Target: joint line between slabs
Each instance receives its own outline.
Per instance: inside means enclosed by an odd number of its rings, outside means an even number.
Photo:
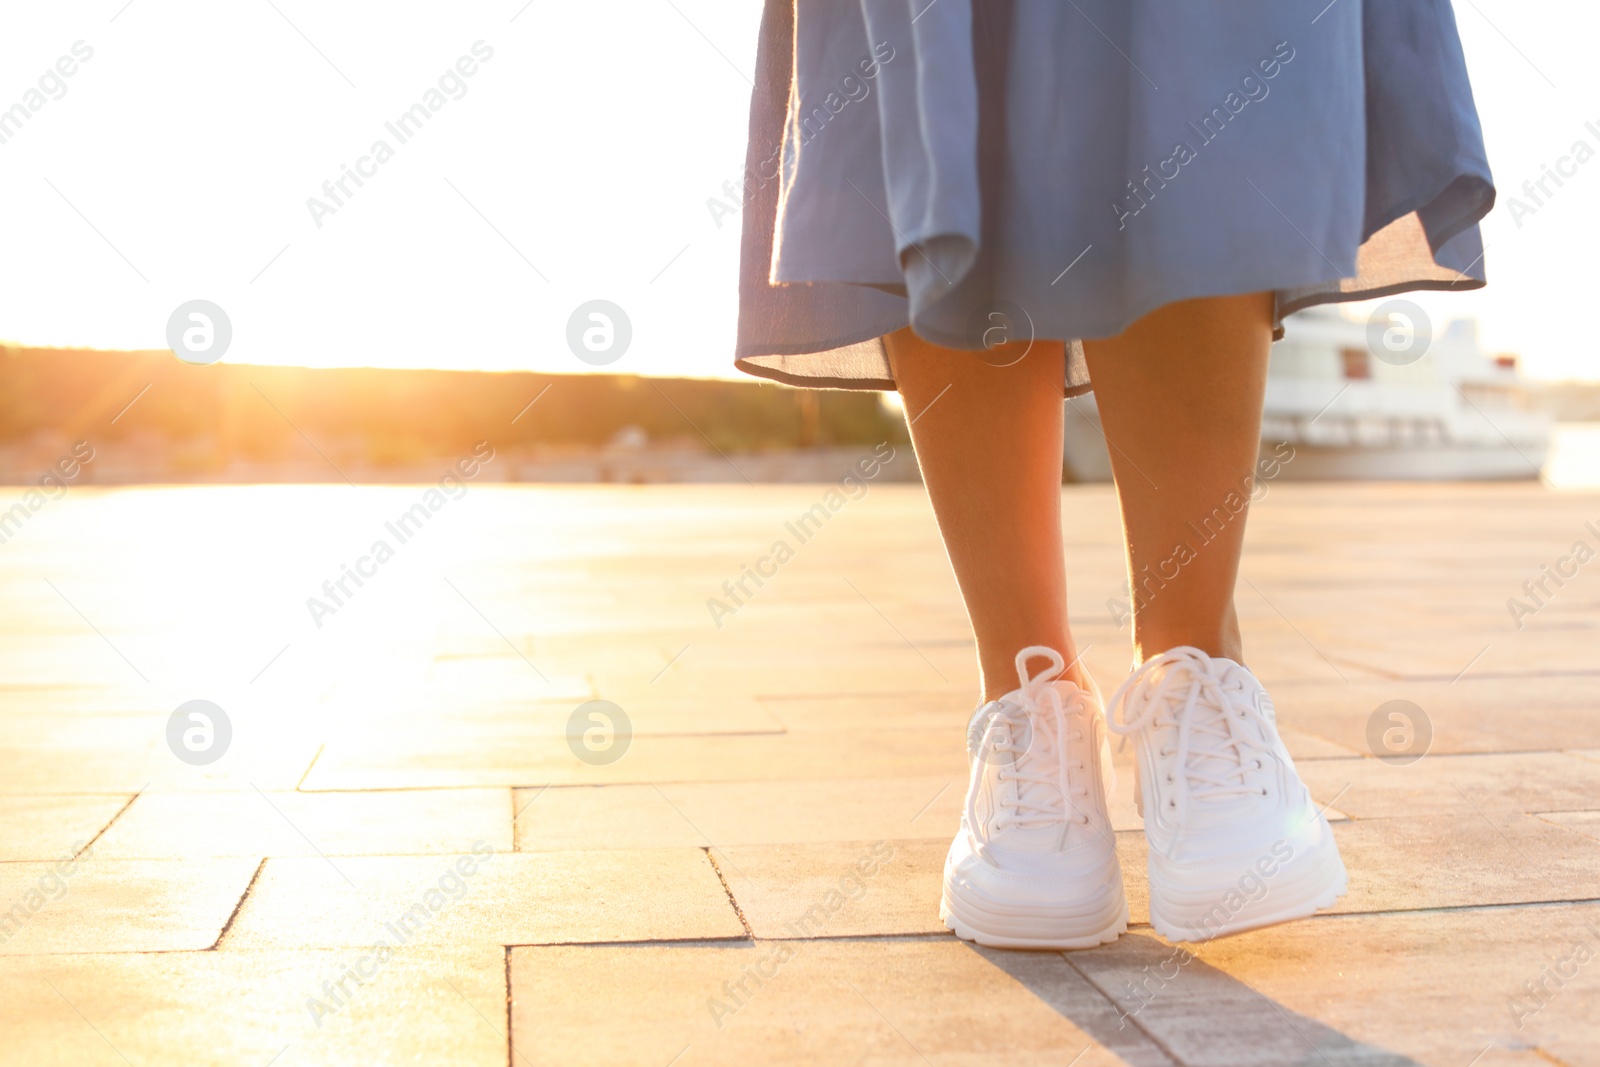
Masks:
[[[748,939],[752,941],[756,940],[754,933],[735,896],[732,889],[708,846],[704,850],[708,860],[719,881],[732,908]]]
[[[263,857],[258,864],[235,906],[219,933],[216,939],[206,951],[214,951],[218,949],[226,936],[229,932],[258,881],[264,869],[267,858]]]
[[[74,860],[81,856],[91,853],[93,846],[118,820],[148,788],[151,783],[147,781],[144,786],[140,787],[91,839],[87,842],[83,848],[73,855]]]
[[[300,836],[312,847],[314,851],[354,889],[360,890],[356,885],[323,851],[306,833],[302,830],[257,786],[252,781],[251,786],[266,803]]]

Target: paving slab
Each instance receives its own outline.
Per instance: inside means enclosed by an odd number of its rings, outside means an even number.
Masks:
[[[517,790],[518,850],[645,847],[651,845],[725,846],[769,843],[832,842],[862,839],[931,837],[949,839],[957,825],[965,793],[964,779],[923,777],[696,783],[675,782],[656,785],[572,786]]]
[[[351,855],[456,854],[467,852],[480,840],[499,852],[511,849],[512,807],[508,789],[464,789],[341,793],[308,793],[289,791],[196,794],[144,791],[94,846],[100,858],[150,858],[218,856],[290,857]]]
[[[578,760],[563,738],[538,738],[510,747],[466,743],[454,737],[376,738],[365,744],[329,743],[301,785],[307,790],[343,790],[486,786],[518,786],[695,781],[732,781],[862,777],[872,775],[965,776],[965,752],[959,744],[952,744],[948,731],[907,731],[864,731],[844,737],[828,734],[653,736],[634,738],[623,756],[606,765]]]
[[[1593,838],[1600,839],[1600,811],[1579,811],[1575,812],[1558,812],[1542,813],[1539,817],[1546,821]]]
[[[69,680],[83,685],[108,687],[140,682],[138,674],[122,656],[80,623],[72,635],[57,633],[49,643],[12,641],[0,646],[0,671],[15,684],[42,687]],[[138,654],[137,635],[118,633],[113,638],[117,645]],[[71,610],[58,600],[53,611],[67,612]],[[70,619],[57,617],[54,623],[72,626]]]
[[[261,863],[257,858],[170,860],[104,860],[91,853],[73,861],[0,863],[0,955],[198,950],[215,945]]]
[[[464,703],[460,696],[442,699],[424,710],[409,709],[341,720],[329,729],[324,739],[332,746],[361,745],[380,734],[401,735],[421,739],[450,737],[453,743],[462,747],[483,746],[537,747],[553,739],[564,742],[571,731],[580,735],[592,722],[581,709],[591,698],[556,703],[501,701]],[[784,726],[754,700],[643,701],[636,699],[621,705],[633,737],[785,732]]]
[[[941,933],[946,929],[937,914],[943,866],[949,840],[862,841],[796,845],[750,845],[713,849],[728,886],[752,932],[759,938],[792,938]]]
[[[434,659],[426,681],[429,686],[442,692],[462,694],[469,693],[479,697],[502,696],[506,699],[582,701],[594,693],[587,677],[563,669],[560,663],[539,662],[544,658],[537,653],[518,655],[506,647],[504,655],[462,658],[456,657]]]
[[[1488,818],[1477,814],[1339,821],[1332,824],[1349,877],[1347,894],[1323,914],[1408,911],[1473,906],[1502,906],[1600,898],[1600,842],[1534,816],[1500,812]],[[1117,834],[1132,923],[1148,924],[1147,846],[1142,832]]]
[[[765,643],[770,662],[751,664],[749,655],[714,650],[714,635],[697,644],[691,643],[683,655],[657,674],[635,674],[597,670],[593,676],[597,695],[625,705],[631,700],[707,698],[740,699],[816,691],[818,661],[827,661],[828,692],[844,695],[901,690],[947,689],[956,707],[978,695],[977,664],[968,649],[947,647],[938,637],[917,632],[904,639],[866,605],[859,605],[859,611],[833,621],[808,610],[795,626],[828,627],[858,635],[872,621],[883,627],[883,635],[873,635],[869,656],[857,656],[852,663],[835,642],[816,648],[816,637],[787,630],[773,632]],[[901,611],[900,623],[914,612]],[[790,655],[778,656],[778,649],[787,649]],[[865,618],[849,616],[865,612]]]
[[[7,709],[7,715],[30,715],[43,714],[63,716],[125,714],[132,715],[168,714],[184,697],[171,689],[135,684],[100,685],[52,684],[0,684],[0,705]]]
[[[459,946],[446,952],[393,948],[386,957],[359,949],[286,952],[172,952],[0,958],[0,1031],[6,1035],[0,1061],[49,1067],[128,1063],[178,1063],[200,1067],[346,1065],[361,1067],[381,1063],[445,1063],[467,1067],[503,1067],[507,1058],[504,949],[498,946]]]
[[[1426,717],[1430,737],[1427,751],[1432,754],[1482,752],[1547,751],[1586,747],[1600,742],[1600,720],[1593,714],[1595,687],[1600,678],[1593,673],[1499,676],[1484,675],[1476,668],[1453,682],[1451,674],[1432,680],[1353,680],[1348,684],[1313,684],[1289,681],[1274,682],[1271,687],[1281,724],[1316,735],[1359,754],[1384,755],[1384,750],[1374,751],[1368,732],[1373,717],[1390,725],[1379,709],[1390,701],[1407,700]],[[1535,693],[1540,713],[1533,717],[1515,711],[1525,706]]]
[[[1600,842],[1534,816],[1510,812],[1349,821],[1333,827],[1350,875],[1349,892],[1334,911],[1388,911],[1600,898]]]
[[[951,940],[878,939],[667,946],[516,948],[511,951],[512,1023],[515,1062],[534,1064],[776,1064],[847,1063],[940,1065],[1027,1064],[1165,1067],[1173,1062],[1136,1028],[1119,1030],[1113,1007],[1057,954],[999,954]]]
[[[1438,626],[1385,630],[1380,639],[1353,637],[1356,631],[1348,630],[1338,640],[1329,642],[1330,654],[1346,657],[1349,661],[1400,678],[1430,676],[1450,678],[1466,672],[1531,674],[1594,669],[1594,650],[1600,639],[1600,630],[1589,627],[1557,630],[1545,628],[1517,630],[1507,622],[1507,614],[1500,614],[1491,624],[1453,630]]]
[[[128,804],[133,796],[114,794],[82,796],[0,796],[0,825],[5,828],[0,840],[0,862],[20,860],[59,860],[87,846]]]
[[[1461,1067],[1468,1063],[1535,1063],[1593,1067],[1600,1058],[1600,905],[1591,903],[1320,918],[1216,940],[1197,947],[1198,960],[1286,1010],[1317,1019],[1354,1040],[1388,1048],[1431,1067]],[[1165,1019],[1169,991],[1179,998],[1194,962],[1138,1015],[1140,1023],[1181,1055],[1238,1025],[1212,996],[1194,995],[1198,1012],[1177,1011]],[[1098,986],[1120,1001],[1129,967],[1119,974],[1093,974]],[[1113,949],[1133,953],[1138,939],[1124,937]],[[1317,1041],[1324,1055],[1339,1063],[1328,1041]],[[1071,958],[1087,971],[1082,954]]]
[[[1362,752],[1334,742],[1315,734],[1280,723],[1279,730],[1280,736],[1291,756],[1294,760],[1321,759],[1360,756]]]
[[[895,691],[880,687],[864,693],[805,693],[770,695],[757,698],[764,708],[790,731],[872,730],[893,727],[952,731],[959,739],[972,712],[965,690],[957,692],[948,687],[930,690]]]
[[[643,941],[746,936],[707,852],[693,848],[546,853],[500,853],[479,849],[462,857],[432,856],[305,858],[269,859],[222,944],[222,950],[346,946],[359,946],[401,930],[427,945]]]
[[[311,765],[321,742],[314,729],[283,715],[259,709],[227,709],[233,734],[223,755],[211,764],[198,765],[180,760],[168,746],[167,733],[170,711],[159,714],[92,714],[61,716],[45,712],[7,715],[8,730],[0,742],[0,795],[59,795],[97,793],[132,794],[152,785],[166,789],[198,791],[258,788],[293,789]]]
[[[1394,1049],[1324,1023],[1312,1012],[1297,1012],[1190,952],[1186,946],[1174,946],[1149,933],[1131,932],[1108,947],[1066,954],[1067,962],[1116,1006],[1118,1024],[1142,1034],[1186,1067],[1280,1067],[1321,1063],[1369,1067],[1411,1067],[1416,1061]]]
[[[1397,764],[1374,758],[1296,761],[1302,777],[1319,803],[1332,803],[1354,819],[1468,813],[1507,810],[1526,812],[1594,809],[1600,800],[1600,764],[1561,752],[1457,755],[1426,755],[1412,763]]]

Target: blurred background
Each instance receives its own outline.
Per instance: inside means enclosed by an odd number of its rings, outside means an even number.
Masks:
[[[905,436],[894,396],[809,394],[753,381],[732,371],[745,123],[759,7],[699,0],[571,5],[532,2],[315,6],[114,1],[7,7],[0,25],[0,194],[8,208],[0,270],[0,479],[28,483],[80,439],[94,443],[88,481],[401,481],[428,478],[468,442],[488,438],[512,458],[493,477],[533,481],[817,480],[838,466],[812,454]],[[1490,287],[1477,293],[1416,295],[1314,314],[1277,349],[1264,433],[1299,450],[1286,478],[1542,478],[1552,486],[1600,485],[1600,363],[1589,318],[1590,238],[1599,232],[1600,77],[1585,53],[1600,19],[1588,5],[1467,0],[1456,8],[1501,199],[1484,226]],[[229,334],[220,362],[189,367],[167,350],[174,315],[197,299],[221,311]],[[1068,479],[1106,476],[1092,400],[1077,403]],[[604,303],[608,351],[583,353],[569,339],[595,300]],[[1424,336],[1402,361],[1370,344],[1391,329]],[[761,462],[730,465],[731,454],[763,454]]]

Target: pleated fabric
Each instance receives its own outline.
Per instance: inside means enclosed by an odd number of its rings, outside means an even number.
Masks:
[[[1201,296],[1274,291],[1276,336],[1286,315],[1305,306],[1419,289],[1472,289],[1485,283],[1479,226],[1496,196],[1449,0],[1029,0],[766,0],[750,117],[736,366],[796,386],[893,389],[882,336],[909,325],[920,337],[948,347],[981,351],[1002,340],[1051,339],[1068,342],[1065,394],[1090,388],[1080,341],[1117,335],[1139,317],[1166,303]]]

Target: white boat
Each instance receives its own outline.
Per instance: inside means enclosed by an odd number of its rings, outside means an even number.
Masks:
[[[1487,357],[1479,345],[1475,320],[1457,318],[1437,337],[1403,311],[1369,329],[1368,323],[1347,318],[1337,308],[1322,305],[1295,314],[1286,321],[1286,338],[1272,346],[1262,422],[1262,455],[1277,457],[1276,476],[1296,480],[1517,480],[1538,478],[1548,452],[1553,419],[1548,413],[1527,408],[1514,356]],[[1065,460],[1079,481],[1110,481],[1110,460],[1091,393],[1067,402]]]

